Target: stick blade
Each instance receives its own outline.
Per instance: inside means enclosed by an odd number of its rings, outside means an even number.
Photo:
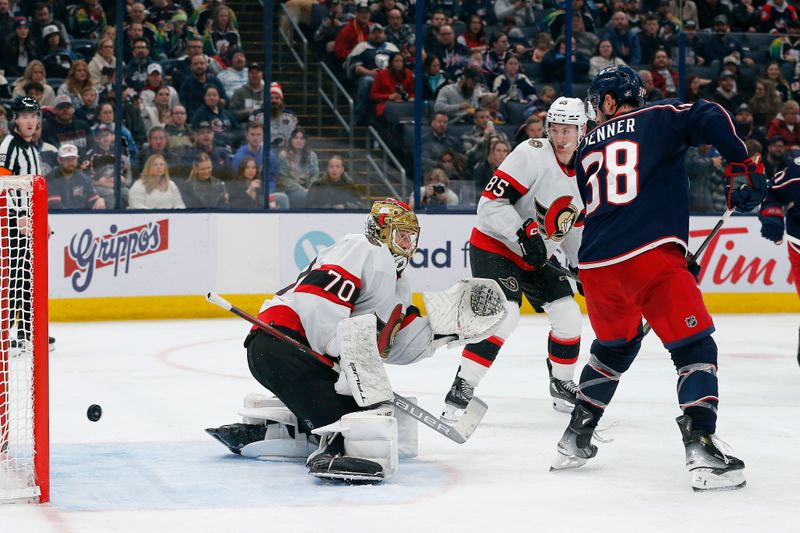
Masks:
[[[455,442],[462,443],[466,442],[470,437],[482,420],[488,409],[488,405],[478,397],[473,397],[465,408],[464,413],[458,422],[452,426],[459,439]]]

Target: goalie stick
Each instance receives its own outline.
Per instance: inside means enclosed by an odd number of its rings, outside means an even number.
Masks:
[[[698,247],[687,264],[687,268],[691,269],[697,263],[699,258],[717,234],[733,212],[733,209],[727,209],[719,219],[709,234]],[[561,265],[550,260],[544,264],[550,268],[571,279],[577,283],[581,283],[577,274]],[[643,335],[647,335],[652,329],[649,323],[645,322],[642,327]],[[800,364],[800,352],[798,355],[798,361]]]
[[[483,418],[488,408],[487,404],[475,396],[468,404],[459,422],[453,425],[446,424],[437,417],[394,391],[393,397],[390,401],[397,409],[455,442],[461,444],[467,441]],[[340,372],[339,365],[330,358],[313,350],[309,347],[278,330],[258,318],[235,306],[214,292],[209,292],[205,295],[207,301],[220,307],[249,322],[265,332],[280,340],[289,344],[337,372]]]

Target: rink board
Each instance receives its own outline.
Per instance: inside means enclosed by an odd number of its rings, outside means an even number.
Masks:
[[[295,279],[319,251],[346,233],[363,232],[364,214],[337,214],[103,213],[90,216],[54,214],[51,219],[55,233],[50,241],[50,314],[53,321],[212,317],[226,315],[204,302],[201,295],[210,289],[228,296],[239,306],[254,312],[264,299]],[[760,223],[756,217],[732,217],[704,254],[701,286],[711,312],[798,312],[800,305],[793,287],[785,244],[778,246],[760,237]],[[419,248],[407,271],[415,291],[444,290],[458,279],[469,276],[468,241],[475,215],[420,215],[421,231]],[[692,217],[689,248],[695,249],[718,220],[714,217]],[[533,312],[526,303],[522,312]]]

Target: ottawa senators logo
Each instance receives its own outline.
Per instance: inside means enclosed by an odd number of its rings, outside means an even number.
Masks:
[[[561,196],[553,201],[549,207],[543,205],[537,200],[535,200],[536,215],[540,230],[544,237],[556,242],[560,242],[565,238],[567,234],[578,221],[579,215],[579,210],[572,202],[572,196]]]
[[[540,141],[536,139],[530,139],[528,142],[530,146],[534,147],[535,148],[541,148],[543,145],[544,144]]]

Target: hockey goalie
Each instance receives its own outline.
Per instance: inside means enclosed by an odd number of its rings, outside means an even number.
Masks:
[[[507,301],[494,280],[466,279],[444,292],[424,294],[426,317],[412,304],[410,282],[402,275],[417,247],[420,230],[417,218],[409,206],[392,198],[373,203],[363,234],[349,234],[323,250],[299,276],[296,281],[264,302],[258,317],[268,325],[336,362],[340,372],[309,356],[291,343],[254,326],[245,341],[249,368],[256,380],[277,397],[254,394],[245,397],[242,422],[205,430],[234,453],[256,458],[307,457],[308,472],[316,477],[354,483],[384,481],[397,471],[400,452],[416,455],[415,427],[409,417],[393,417],[393,392],[382,363],[406,365],[427,358],[443,345],[461,345],[491,336],[506,316]]]

